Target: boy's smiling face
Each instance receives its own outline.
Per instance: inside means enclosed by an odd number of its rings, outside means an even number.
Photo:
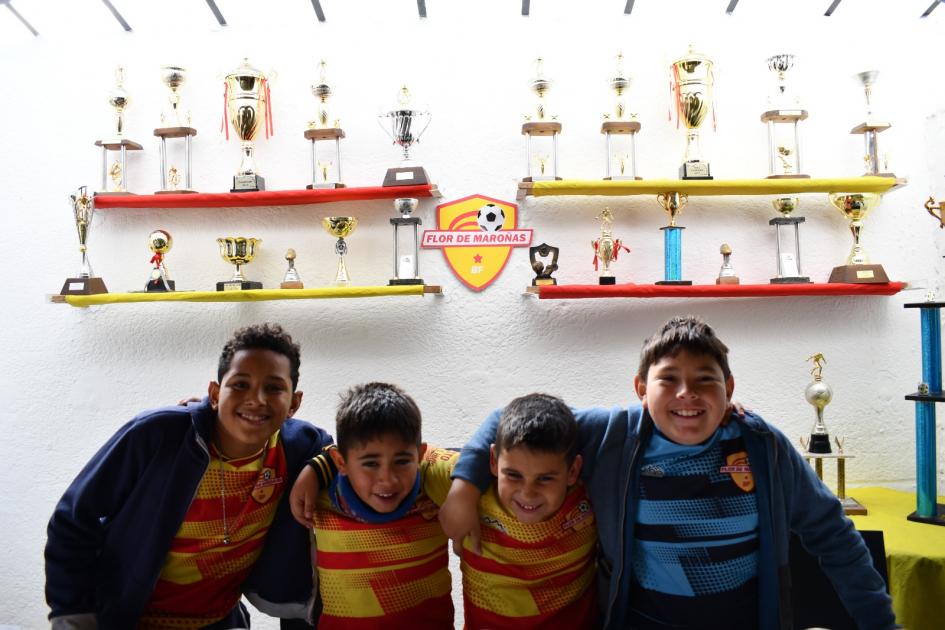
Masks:
[[[287,418],[293,416],[302,402],[302,392],[293,391],[290,362],[287,356],[270,350],[260,349],[249,349],[236,352],[233,356],[229,369],[223,376],[220,383],[210,382],[208,393],[211,407],[217,411],[214,439],[218,448],[226,457],[235,458],[246,457],[262,449],[271,436],[280,428]]]
[[[581,466],[581,456],[577,455],[569,467],[566,454],[537,451],[524,446],[498,451],[493,443],[491,447],[490,467],[497,480],[497,491],[501,504],[522,523],[531,524],[547,520],[556,514],[565,500],[569,488],[577,482]]]
[[[710,438],[728,414],[729,404],[734,388],[734,379],[731,375],[726,379],[719,363],[707,355],[691,354],[683,349],[675,357],[666,355],[650,366],[645,381],[638,374],[634,379],[634,385],[643,405],[649,412],[658,429],[673,442],[688,445],[700,444]]]
[[[384,434],[361,444],[355,444],[348,447],[344,456],[337,448],[329,451],[340,473],[348,477],[348,481],[359,498],[378,513],[389,513],[396,510],[414,487],[419,469],[420,462],[426,451],[428,445],[405,442],[398,434]]]

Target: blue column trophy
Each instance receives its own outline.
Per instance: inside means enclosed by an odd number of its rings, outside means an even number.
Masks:
[[[659,285],[692,285],[691,281],[682,279],[682,231],[684,227],[676,225],[676,219],[688,201],[688,197],[685,193],[671,192],[658,194],[657,200],[670,217],[670,224],[661,228],[664,233],[664,280],[655,282]]]

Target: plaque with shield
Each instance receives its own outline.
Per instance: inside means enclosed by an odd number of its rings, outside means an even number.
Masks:
[[[87,254],[87,244],[91,229],[94,212],[94,198],[87,193],[87,188],[83,186],[78,189],[76,194],[70,196],[74,221],[77,229],[81,259],[81,266],[77,276],[66,279],[59,295],[85,295],[107,293],[107,289],[102,278],[94,276]]]
[[[225,127],[227,139],[229,138],[229,128],[232,127],[241,145],[241,161],[233,182],[230,192],[247,192],[265,190],[265,180],[260,174],[256,163],[254,141],[257,136],[261,126],[264,126],[267,138],[272,135],[271,103],[269,81],[267,75],[250,65],[248,59],[244,58],[243,63],[225,77],[224,97],[225,109]]]
[[[127,195],[132,194],[127,189],[127,152],[142,150],[142,145],[125,137],[125,111],[131,103],[130,96],[124,87],[124,71],[123,67],[118,67],[115,74],[116,80],[116,86],[110,92],[108,96],[108,102],[115,111],[115,125],[110,137],[95,141],[95,145],[102,148],[102,160],[101,189],[94,194],[99,195]],[[112,153],[117,153],[117,157],[110,161]]]
[[[262,282],[246,280],[242,272],[242,266],[248,264],[255,258],[261,239],[240,237],[220,237],[217,241],[222,259],[236,266],[234,274],[229,280],[218,282],[216,286],[216,291],[229,291],[263,289]]]
[[[424,281],[419,274],[419,237],[418,230],[422,222],[419,217],[411,216],[418,206],[418,200],[414,198],[399,198],[394,200],[394,209],[400,213],[400,217],[391,217],[390,222],[393,227],[393,276],[389,281],[389,286],[404,285],[423,285]]]
[[[333,91],[327,80],[327,65],[324,60],[319,63],[319,81],[311,86],[312,93],[318,100],[318,107],[315,118],[308,122],[308,126],[303,135],[311,144],[311,164],[312,182],[305,187],[309,189],[332,189],[346,187],[342,182],[341,148],[340,140],[346,137],[338,118],[332,118],[328,109],[327,102]],[[334,145],[334,152],[320,152],[317,147]]]
[[[152,266],[149,278],[145,286],[145,292],[170,292],[176,290],[175,281],[170,278],[164,260],[165,256],[170,250],[173,244],[173,239],[167,230],[155,230],[148,236],[148,246],[153,255],[150,261]]]
[[[405,84],[399,91],[395,108],[378,117],[378,123],[396,145],[402,148],[402,160],[399,166],[388,169],[383,180],[383,187],[430,184],[430,179],[425,169],[411,159],[410,150],[412,145],[419,142],[420,137],[428,127],[432,119],[430,111],[425,107],[416,107],[412,104],[413,96]],[[391,129],[385,127],[383,119],[387,119]]]
[[[537,246],[533,246],[529,248],[529,258],[531,267],[535,274],[535,276],[532,281],[532,286],[544,286],[557,285],[557,281],[552,274],[558,270],[558,257],[560,248],[543,243]]]
[[[190,112],[181,107],[180,90],[186,79],[186,69],[176,66],[166,66],[161,69],[161,80],[170,92],[161,117],[161,126],[154,130],[154,135],[160,139],[160,149],[161,189],[155,194],[173,194],[194,193],[192,181],[192,139],[198,133],[191,125]],[[175,165],[168,166],[167,140],[183,140],[183,152],[184,156],[183,177],[180,169]]]
[[[607,81],[614,94],[615,100],[610,112],[604,115],[601,132],[605,137],[605,180],[638,180],[643,179],[637,175],[635,137],[641,128],[641,123],[636,120],[636,114],[629,112],[626,95],[632,80],[623,70],[623,54],[617,54],[615,74]]]

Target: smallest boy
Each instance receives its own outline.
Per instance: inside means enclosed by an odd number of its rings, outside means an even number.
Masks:
[[[323,609],[318,626],[320,630],[394,629],[412,627],[436,630],[453,627],[454,614],[448,560],[447,541],[435,516],[449,486],[449,473],[442,462],[449,459],[449,454],[421,443],[421,414],[415,402],[396,386],[379,382],[355,386],[343,395],[336,416],[337,448],[312,460],[311,465],[322,488],[315,501],[313,520],[317,547],[317,568]],[[314,496],[315,475],[309,470],[302,474],[306,480],[293,489],[293,497],[304,488]],[[328,456],[339,474],[333,478]],[[434,475],[438,461],[441,472]],[[429,495],[440,496],[435,503]]]
[[[468,539],[462,557],[465,621],[469,629],[486,628],[592,628],[596,620],[595,580],[597,531],[594,516],[583,485],[578,482],[582,460],[577,451],[578,428],[572,412],[560,399],[544,394],[532,394],[512,400],[502,412],[494,442],[491,446],[490,467],[497,481],[483,494],[478,505],[482,530],[481,555],[470,549]]]

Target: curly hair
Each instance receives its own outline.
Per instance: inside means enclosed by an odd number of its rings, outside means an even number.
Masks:
[[[301,356],[299,345],[293,341],[291,336],[278,324],[264,323],[241,328],[237,330],[223,348],[218,364],[218,381],[222,382],[224,375],[229,371],[234,355],[241,350],[250,350],[257,349],[268,350],[286,356],[290,363],[290,372],[293,392],[298,385]]]

